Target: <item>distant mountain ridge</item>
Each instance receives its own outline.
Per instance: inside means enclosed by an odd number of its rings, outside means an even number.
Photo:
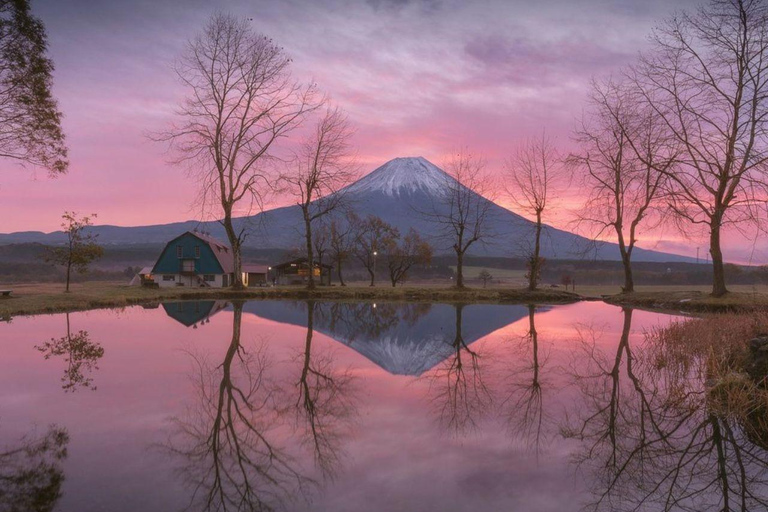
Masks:
[[[412,228],[428,237],[435,232],[435,224],[420,213],[429,208],[445,208],[440,199],[454,179],[449,174],[422,157],[402,157],[391,160],[342,190],[354,210],[361,216],[376,215],[404,232]],[[301,246],[301,213],[298,206],[292,205],[269,210],[253,216],[236,219],[237,228],[245,226],[249,233],[244,245],[268,249],[288,249]],[[200,229],[226,241],[223,229],[217,222],[186,221],[159,225],[124,227],[105,225],[92,227],[92,232],[99,235],[100,244],[115,245],[165,243],[186,230]],[[490,245],[473,245],[468,254],[476,256],[517,257],[522,255],[520,250],[530,238],[533,230],[533,222],[495,203],[490,203],[490,230],[498,234]],[[542,256],[551,259],[585,259],[620,260],[617,244],[605,243],[595,244],[584,237],[545,225],[542,242]],[[28,231],[0,235],[0,245],[32,242],[48,244],[62,244],[66,239],[62,232],[46,233]],[[636,248],[633,256],[636,261],[674,262],[693,262],[694,258],[644,249]],[[436,253],[450,253],[450,248],[438,246]]]

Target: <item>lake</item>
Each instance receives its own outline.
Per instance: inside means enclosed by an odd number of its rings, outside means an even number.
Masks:
[[[60,512],[214,510],[392,511],[397,510],[473,511],[625,510],[761,510],[768,497],[766,446],[706,407],[706,363],[694,357],[681,359],[674,347],[656,345],[645,335],[680,318],[592,302],[558,306],[413,304],[277,301],[224,302],[202,301],[19,318],[0,326],[0,510],[55,510]]]

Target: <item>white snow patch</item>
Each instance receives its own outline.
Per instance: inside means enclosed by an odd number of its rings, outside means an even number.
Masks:
[[[422,157],[402,157],[391,160],[349,186],[347,193],[381,192],[390,196],[397,196],[405,192],[410,193],[420,191],[437,195],[445,193],[446,187],[453,182],[453,178],[441,169]]]

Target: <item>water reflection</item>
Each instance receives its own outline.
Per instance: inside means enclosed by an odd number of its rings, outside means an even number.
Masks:
[[[0,447],[0,511],[16,512],[27,511],[43,512],[52,511],[58,502],[62,493],[61,489],[64,479],[62,465],[67,456],[68,434],[66,430],[54,425],[42,436],[29,435],[11,447]]]
[[[579,510],[765,510],[767,490],[768,393],[764,373],[738,373],[739,358],[694,336],[679,345],[657,335],[654,325],[670,326],[670,317],[591,303],[548,307],[499,305],[344,303],[310,302],[193,303],[167,304],[155,310],[130,308],[120,318],[103,311],[72,317],[72,329],[57,346],[67,346],[83,326],[108,349],[108,362],[96,373],[83,363],[71,382],[98,381],[99,393],[62,393],[43,377],[61,370],[32,347],[39,339],[61,340],[65,315],[16,320],[0,333],[0,419],[9,435],[0,444],[0,510],[35,510],[26,502],[9,507],[9,497],[59,495],[56,511],[107,510],[322,510]],[[63,448],[38,458],[43,437],[29,436],[23,444],[15,441],[32,425],[65,424],[69,435],[66,483],[62,484]],[[81,359],[74,348],[49,357]],[[39,483],[19,486],[20,476],[27,475]]]
[[[431,372],[424,377],[429,381],[430,399],[438,415],[439,421],[446,429],[452,432],[461,433],[475,426],[485,415],[492,403],[491,392],[484,378],[484,360],[479,352],[471,349],[468,342],[464,339],[463,314],[466,304],[453,304],[455,315],[454,331],[448,334],[441,344],[452,347],[450,355]]]
[[[528,328],[524,335],[516,339],[508,340],[512,348],[510,356],[500,361],[506,375],[503,379],[504,396],[501,402],[501,409],[506,416],[507,427],[510,435],[522,441],[538,455],[542,449],[542,444],[548,442],[543,422],[548,419],[544,409],[543,372],[549,358],[542,348],[536,324],[536,311],[543,309],[534,305],[528,305]]]
[[[241,345],[242,303],[234,303],[232,337],[226,352],[219,361],[213,361],[202,355],[190,354],[195,362],[195,376],[199,402],[189,409],[186,415],[175,420],[176,431],[166,448],[182,461],[178,471],[193,491],[191,506],[199,507],[203,510],[269,510],[282,503],[291,495],[302,492],[312,481],[302,473],[293,459],[281,445],[277,430],[279,416],[274,399],[279,391],[267,376],[272,362],[261,343],[246,348]]]
[[[353,349],[389,373],[395,375],[419,376],[433,368],[450,357],[456,357],[456,320],[461,318],[461,346],[467,347],[477,340],[526,316],[528,308],[518,305],[461,305],[461,315],[457,315],[456,306],[449,304],[316,302],[315,309],[314,329]],[[306,302],[253,301],[245,304],[245,311],[266,319],[299,326],[306,326]]]
[[[192,504],[205,510],[270,510],[284,508],[288,503],[307,496],[319,482],[294,448],[297,444],[310,451],[322,478],[333,476],[341,458],[341,445],[355,416],[354,379],[349,370],[336,368],[332,353],[312,348],[315,303],[308,303],[306,336],[303,351],[288,361],[280,361],[267,352],[268,341],[262,339],[246,345],[240,341],[244,302],[235,301],[232,305],[233,317],[232,338],[221,362],[200,354],[189,352],[194,362],[194,378],[199,400],[185,415],[174,420],[175,431],[165,449],[181,461],[180,472],[193,492]],[[293,368],[286,374],[279,370],[283,364]]]
[[[95,390],[96,388],[90,375],[93,371],[98,370],[98,362],[104,355],[104,350],[99,343],[91,341],[89,331],[81,330],[74,334],[71,333],[70,315],[66,312],[66,335],[60,338],[53,338],[41,345],[34,346],[37,350],[43,354],[46,360],[57,357],[63,357],[66,364],[64,374],[61,379],[63,389],[67,392],[73,392],[79,388],[89,388]]]
[[[633,311],[624,308],[621,338],[614,354],[606,353],[596,342],[599,336],[594,329],[581,328],[581,354],[574,365],[573,376],[584,396],[575,418],[564,427],[565,435],[582,442],[574,460],[591,473],[593,499],[589,508],[596,510],[713,510],[728,511],[765,510],[768,505],[768,452],[751,442],[736,419],[712,402],[715,394],[708,387],[712,367],[723,354],[719,346],[701,347],[699,353],[686,353],[651,336],[650,342],[633,348],[629,343]],[[764,394],[758,400],[765,401],[768,395]]]

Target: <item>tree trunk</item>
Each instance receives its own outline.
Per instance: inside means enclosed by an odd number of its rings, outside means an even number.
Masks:
[[[538,349],[538,334],[535,325],[535,305],[528,305],[529,313],[529,334],[532,345],[533,365],[533,374],[532,385],[537,388],[539,387],[539,366],[540,368]]]
[[[346,285],[343,280],[342,271],[342,262],[340,257],[338,260],[337,258],[337,272],[340,283],[340,286],[344,287]]]
[[[231,210],[225,209],[225,214],[223,223],[233,254],[234,274],[231,287],[234,289],[245,289],[242,273],[242,262],[240,241],[234,229],[232,222]]]
[[[622,254],[622,261],[624,268],[624,285],[621,293],[630,293],[634,292],[634,286],[633,275],[630,258],[628,254]]]
[[[540,262],[539,258],[540,252],[540,239],[542,228],[542,224],[541,211],[537,211],[536,216],[536,223],[535,240],[533,257],[531,263],[528,290],[532,291],[536,290],[539,272],[539,268]]]
[[[722,213],[716,213],[712,218],[710,238],[710,249],[713,267],[713,286],[712,295],[715,297],[720,297],[728,293],[725,282],[725,277],[723,257],[721,249],[720,233],[722,218]]]
[[[69,293],[70,291],[70,285],[71,267],[72,265],[70,260],[67,265],[66,278],[66,282],[65,293]]]
[[[315,289],[314,272],[314,259],[312,243],[311,223],[306,212],[304,214],[306,245],[307,254],[308,276],[307,289]],[[321,279],[322,277],[322,268],[321,270]]]
[[[374,287],[375,285],[375,273],[373,269],[373,267],[369,268],[366,269],[368,270],[370,277],[370,285],[368,286]]]
[[[463,271],[463,257],[464,255],[462,251],[456,249],[457,257],[457,269],[456,288],[464,288]]]

